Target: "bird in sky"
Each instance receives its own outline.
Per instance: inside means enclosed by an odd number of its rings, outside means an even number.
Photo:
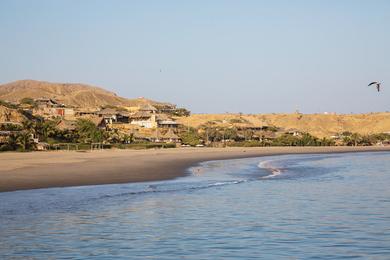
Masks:
[[[379,93],[381,84],[380,82],[373,81],[375,82],[370,82],[372,83],[368,84],[368,86],[375,85],[376,85],[377,90]]]

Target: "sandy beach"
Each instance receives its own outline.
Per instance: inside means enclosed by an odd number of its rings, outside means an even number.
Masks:
[[[257,148],[186,148],[151,150],[108,150],[88,152],[76,152],[72,151],[17,153],[0,153],[0,192],[42,188],[91,185],[137,182],[163,180],[184,176],[188,168],[204,161],[215,160],[264,156],[271,155],[308,153],[330,153],[376,151],[390,151],[390,147],[261,147]]]

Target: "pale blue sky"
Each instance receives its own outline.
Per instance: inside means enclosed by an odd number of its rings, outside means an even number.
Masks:
[[[78,1],[0,0],[0,84],[20,79],[33,79],[60,82],[79,82],[101,86],[129,98],[143,96],[184,106],[196,113],[205,112],[241,112],[250,113],[293,112],[296,108],[305,113],[327,112],[354,113],[390,110],[390,1],[317,0],[307,1],[189,1]],[[383,81],[383,92],[378,93],[365,85],[374,80]]]

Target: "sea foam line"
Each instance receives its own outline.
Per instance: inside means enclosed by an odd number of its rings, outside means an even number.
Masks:
[[[276,160],[266,160],[268,161],[263,161],[258,164],[258,167],[266,170],[270,172],[271,172],[271,174],[263,177],[261,178],[264,179],[273,178],[282,174],[283,172],[283,168],[280,168],[273,166],[275,165],[270,164]]]

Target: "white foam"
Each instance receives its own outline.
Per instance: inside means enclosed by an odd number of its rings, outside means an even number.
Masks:
[[[272,166],[272,162],[274,162],[274,160],[269,160],[267,161],[263,161],[258,164],[258,167],[264,169],[265,169],[271,172],[271,174],[266,176],[262,177],[263,179],[272,178],[276,177],[277,176],[282,174],[283,170],[280,168],[278,168],[273,165]]]

